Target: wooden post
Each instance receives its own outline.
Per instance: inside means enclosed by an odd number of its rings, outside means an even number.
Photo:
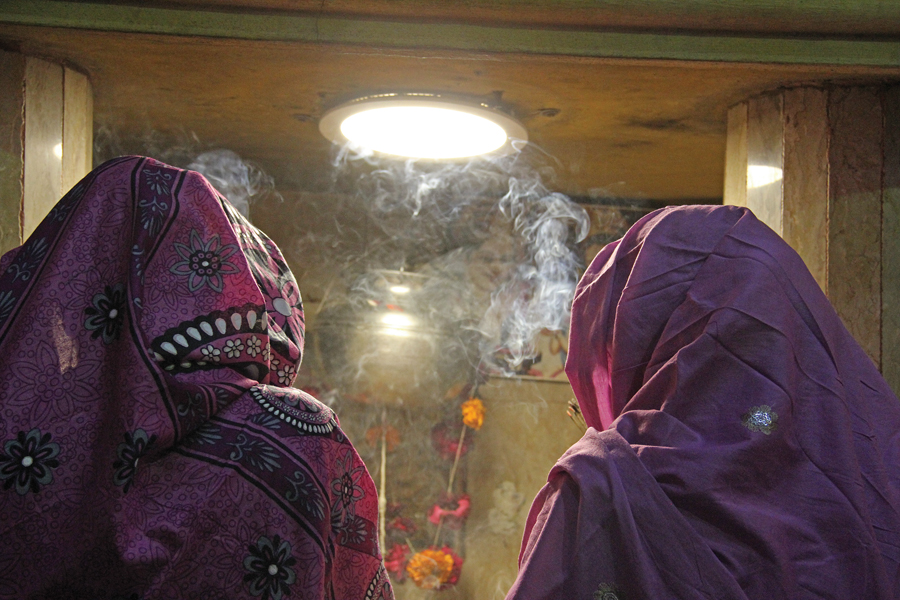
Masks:
[[[868,86],[839,86],[823,88],[805,87],[778,90],[740,103],[729,110],[724,203],[750,207],[798,252],[848,328],[895,390],[900,390],[900,176],[900,87]],[[755,168],[769,169],[770,178],[753,180]]]
[[[93,101],[91,84],[86,76],[70,68],[36,58],[0,51],[0,253],[10,250],[27,238],[56,202],[92,168]]]

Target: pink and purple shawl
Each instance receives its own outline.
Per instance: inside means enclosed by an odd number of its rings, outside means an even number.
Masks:
[[[110,161],[89,174],[59,202],[24,245],[1,258],[0,269],[0,598],[175,599],[179,598],[346,599],[393,598],[376,541],[377,494],[369,474],[329,408],[291,385],[303,351],[304,317],[297,285],[276,245],[241,217],[198,173],[173,168],[150,159],[130,157]]]
[[[872,363],[849,334],[796,253],[745,208],[700,206],[669,208],[648,215],[596,257],[580,282],[574,303],[566,370],[590,429],[557,463],[528,517],[518,577],[507,599],[790,599],[900,599],[900,404]]]

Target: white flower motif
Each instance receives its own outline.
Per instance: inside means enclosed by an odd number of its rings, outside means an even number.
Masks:
[[[227,357],[232,358],[236,358],[242,354],[244,347],[240,340],[228,340],[225,344],[225,353]]]
[[[258,337],[253,336],[247,340],[247,347],[246,351],[248,355],[252,357],[256,357],[261,351],[261,342]]]
[[[266,361],[270,361],[273,367],[278,365],[277,359],[272,359],[272,356],[270,343],[266,343],[266,344],[262,351],[262,358]]]
[[[289,385],[293,380],[295,376],[295,368],[290,365],[284,365],[282,368],[278,369],[277,374],[279,382],[284,385]]]
[[[201,349],[202,353],[207,360],[218,363],[220,360],[221,351],[211,345],[209,345]]]

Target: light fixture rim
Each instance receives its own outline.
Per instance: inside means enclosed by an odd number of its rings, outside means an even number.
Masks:
[[[319,120],[319,132],[327,139],[338,145],[344,145],[349,141],[342,133],[341,124],[352,115],[374,108],[408,107],[450,108],[486,119],[501,127],[506,134],[507,139],[501,147],[484,154],[450,158],[426,158],[408,157],[374,151],[378,155],[395,158],[413,158],[424,161],[445,161],[470,160],[479,156],[501,156],[512,153],[515,149],[513,141],[528,142],[528,134],[524,125],[512,116],[482,101],[468,97],[430,93],[398,92],[361,96],[327,110]]]

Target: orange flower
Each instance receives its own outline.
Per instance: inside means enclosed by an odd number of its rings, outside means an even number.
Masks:
[[[475,430],[479,430],[482,426],[484,421],[485,411],[482,401],[477,398],[473,398],[465,402],[461,405],[463,421],[465,425]]]
[[[448,583],[454,570],[454,557],[449,553],[435,549],[426,549],[415,554],[409,561],[406,567],[407,573],[416,585],[424,589],[436,590]]]

